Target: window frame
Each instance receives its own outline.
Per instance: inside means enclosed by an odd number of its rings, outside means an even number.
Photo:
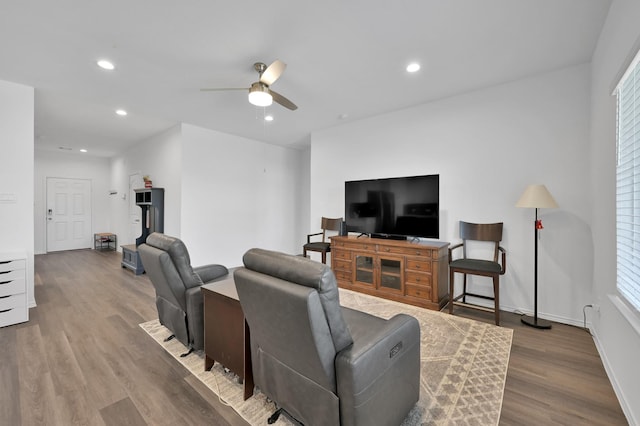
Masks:
[[[640,315],[640,49],[635,49],[636,53],[616,85],[613,93],[616,97],[616,240],[616,293],[625,304],[634,311],[635,315]],[[620,218],[631,218],[628,221]],[[630,186],[630,190],[622,189]]]

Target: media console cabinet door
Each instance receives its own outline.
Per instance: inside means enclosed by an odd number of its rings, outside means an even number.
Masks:
[[[367,254],[354,253],[354,269],[355,271],[354,284],[372,288],[375,288],[374,273],[374,268],[375,258]]]

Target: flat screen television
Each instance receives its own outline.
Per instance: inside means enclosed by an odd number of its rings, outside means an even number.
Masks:
[[[439,174],[431,175],[350,181],[345,182],[345,218],[347,231],[369,235],[373,237],[403,239],[410,237],[439,238]]]

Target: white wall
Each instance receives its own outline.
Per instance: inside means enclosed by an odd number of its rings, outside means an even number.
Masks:
[[[182,238],[189,249],[192,264],[220,263],[229,267],[241,265],[243,255],[249,248],[258,247],[300,254],[303,241],[302,230],[306,225],[308,214],[308,179],[304,177],[308,168],[308,152],[285,148],[198,127],[192,125],[182,124]]]
[[[110,163],[109,159],[67,153],[35,150],[34,222],[35,242],[35,254],[45,254],[47,250],[46,239],[46,179],[50,177],[57,178],[86,179],[91,181],[92,217],[92,227],[91,234],[98,232],[114,232],[109,213],[109,197],[108,193],[110,180]]]
[[[178,125],[150,138],[140,141],[125,151],[111,158],[111,179],[109,187],[118,193],[110,197],[110,210],[113,220],[112,227],[118,237],[118,245],[133,244],[142,231],[135,236],[131,236],[129,214],[129,176],[136,173],[150,176],[154,187],[165,188],[164,209],[164,232],[170,235],[179,236],[181,231],[181,207],[182,197],[181,193],[182,157],[181,130]]]
[[[611,7],[592,60],[591,103],[591,189],[593,200],[591,219],[593,238],[596,243],[594,253],[594,293],[596,301],[601,305],[601,311],[594,316],[593,329],[601,356],[630,424],[640,424],[640,370],[637,365],[640,352],[640,313],[624,309],[616,292],[615,165],[616,105],[612,90],[616,83],[616,75],[623,70],[628,56],[635,54],[632,46],[640,47],[640,25],[640,2],[632,0],[614,0]]]
[[[33,225],[34,199],[33,191],[34,181],[34,88],[0,80],[0,149],[2,153],[0,157],[0,193],[6,201],[0,201],[0,252],[12,252],[19,251],[27,254],[27,295],[29,306],[35,306],[34,289],[34,229]]]
[[[460,220],[483,222],[503,221],[505,225],[503,244],[507,251],[507,274],[501,278],[501,305],[504,310],[533,311],[533,232],[534,210],[513,207],[527,184],[545,183],[561,208],[540,211],[546,229],[542,230],[539,251],[539,315],[544,318],[582,325],[582,306],[593,302],[591,295],[593,248],[590,230],[590,209],[588,137],[589,123],[589,65],[582,65],[355,122],[313,134],[311,153],[311,209],[309,230],[316,229],[321,216],[342,216],[344,212],[344,180],[440,173],[441,240],[459,242],[457,227]],[[491,293],[490,280],[477,279],[478,291]]]

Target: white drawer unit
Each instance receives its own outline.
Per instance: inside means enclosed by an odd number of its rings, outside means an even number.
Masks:
[[[20,258],[13,255],[0,254],[0,327],[8,326],[14,324],[28,321],[28,309],[26,289],[26,258]]]

